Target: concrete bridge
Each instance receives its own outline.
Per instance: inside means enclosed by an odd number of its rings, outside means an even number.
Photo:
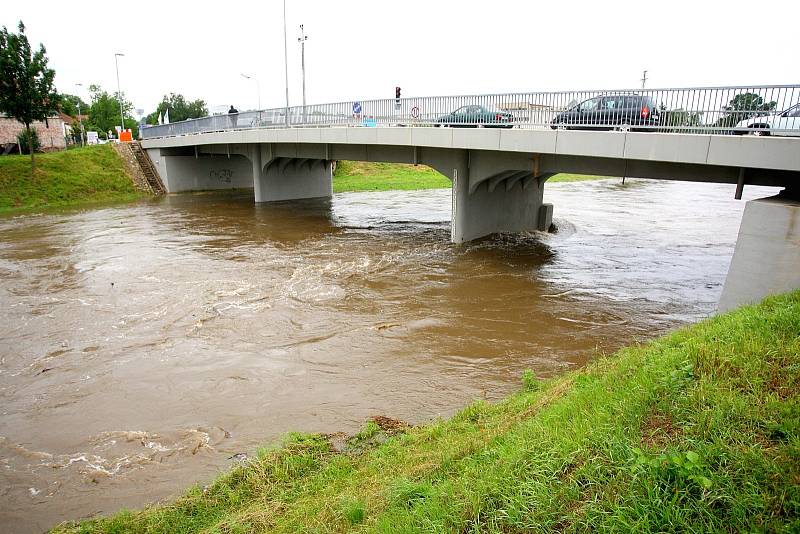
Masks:
[[[434,128],[429,124],[370,127],[334,127],[351,125],[328,124],[288,128],[277,122],[269,127],[246,127],[222,115],[217,126],[186,134],[153,136],[151,131],[142,143],[169,192],[252,187],[256,203],[332,196],[332,161],[341,160],[425,164],[452,180],[451,241],[460,243],[498,232],[548,231],[552,223],[553,206],[542,202],[546,180],[557,172],[737,184],[737,197],[746,184],[784,187],[779,197],[748,202],[739,237],[719,308],[726,309],[770,294],[800,287],[800,138],[730,135],[702,129],[687,132],[570,130],[537,127],[497,128]]]

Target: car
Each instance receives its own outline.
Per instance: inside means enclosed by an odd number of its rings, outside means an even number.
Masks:
[[[648,96],[633,94],[615,94],[598,96],[583,101],[557,114],[551,122],[551,128],[605,130],[616,130],[627,131],[636,127],[647,126],[643,130],[655,129],[660,123],[660,113],[654,101]]]
[[[466,127],[474,127],[513,128],[514,117],[511,113],[480,105],[467,105],[459,108],[452,112],[438,118],[433,122],[437,126]]]
[[[786,109],[782,112],[754,117],[741,121],[735,126],[738,128],[746,128],[749,130],[736,130],[735,133],[740,134],[746,134],[762,136],[770,135],[779,136],[800,136],[800,102]]]

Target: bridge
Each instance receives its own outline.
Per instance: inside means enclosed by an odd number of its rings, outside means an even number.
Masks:
[[[747,184],[783,187],[780,196],[747,203],[734,256],[720,304],[722,310],[778,292],[800,287],[800,136],[800,90],[800,85],[531,93],[376,100],[280,108],[217,116],[142,128],[143,145],[169,192],[252,187],[256,203],[332,196],[332,161],[345,160],[425,164],[452,180],[451,240],[457,244],[500,232],[547,231],[552,224],[553,206],[542,202],[545,181],[556,173],[568,173],[736,184],[737,199]]]

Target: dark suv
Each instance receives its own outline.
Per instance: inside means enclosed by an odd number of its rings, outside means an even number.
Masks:
[[[617,94],[600,96],[588,99],[556,115],[551,124],[552,128],[607,130],[629,130],[639,126],[655,127],[659,125],[659,112],[654,102],[650,97],[636,94]],[[654,128],[642,129],[646,131]]]

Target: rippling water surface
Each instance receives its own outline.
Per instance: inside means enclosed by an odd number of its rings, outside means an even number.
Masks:
[[[497,399],[518,387],[521,371],[530,367],[540,375],[554,375],[638,339],[647,339],[712,313],[724,282],[744,204],[733,200],[733,186],[660,182],[607,180],[547,185],[545,198],[554,204],[558,233],[500,236],[463,246],[449,244],[450,190],[340,194],[331,200],[255,206],[250,193],[184,195],[122,207],[0,218],[0,531],[37,532],[63,520],[103,514],[173,496],[192,483],[207,481],[231,463],[230,456],[272,441],[288,431],[355,431],[369,416],[383,414],[417,423],[448,415],[475,398]],[[750,199],[773,194],[773,189],[747,188]]]

